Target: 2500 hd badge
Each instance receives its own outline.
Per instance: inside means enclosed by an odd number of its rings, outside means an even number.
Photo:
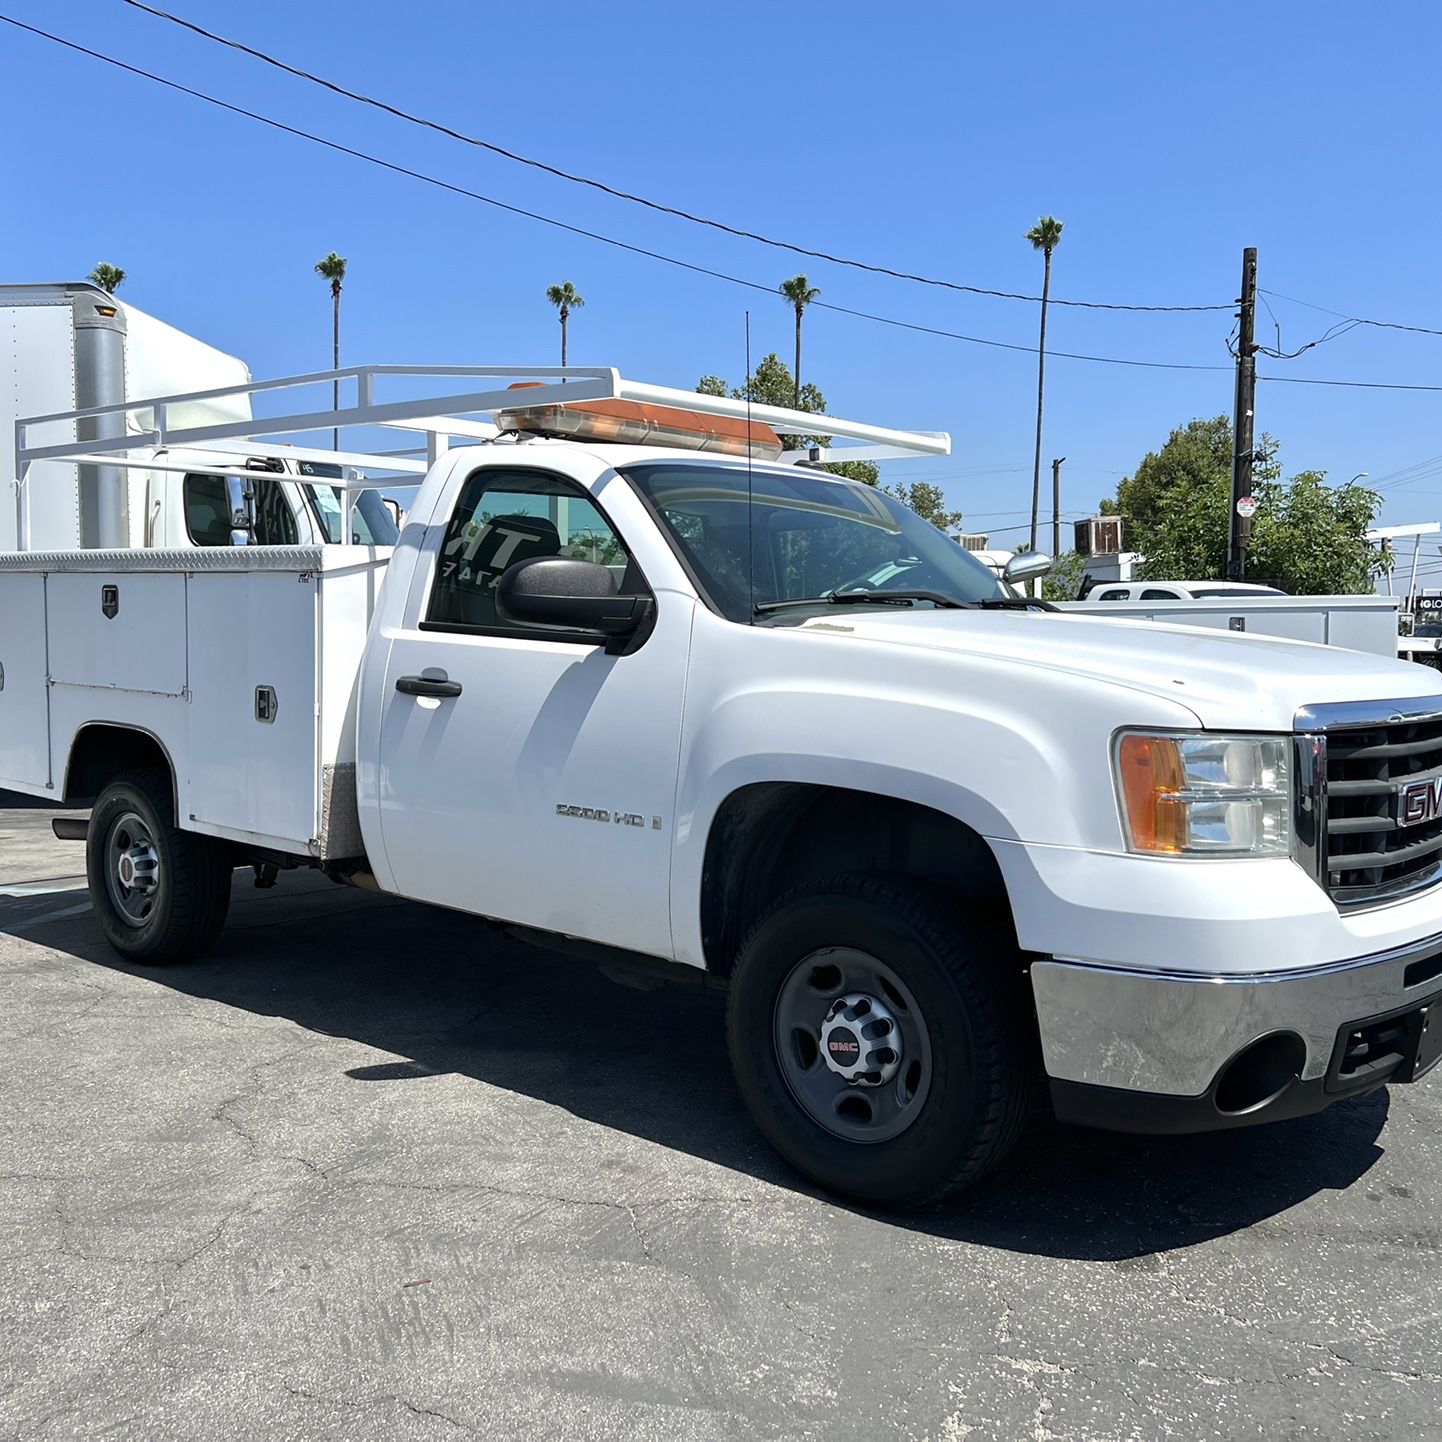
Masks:
[[[614,812],[603,809],[557,803],[555,809],[555,815],[605,823],[609,822],[620,825],[636,828],[646,828],[646,818],[640,814]],[[662,818],[654,815],[650,821],[651,829],[662,830]]]

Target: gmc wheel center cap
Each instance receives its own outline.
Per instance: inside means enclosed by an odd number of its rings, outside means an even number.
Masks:
[[[900,1029],[887,1007],[875,997],[862,993],[853,993],[838,998],[831,1003],[821,1023],[819,1039],[820,1054],[827,1067],[850,1083],[861,1086],[884,1085],[895,1077],[901,1064],[903,1044]]]

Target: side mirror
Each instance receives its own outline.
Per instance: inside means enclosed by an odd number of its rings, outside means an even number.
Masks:
[[[539,557],[515,563],[502,574],[495,588],[496,613],[502,620],[521,625],[540,625],[596,634],[607,641],[607,651],[623,649],[620,644],[637,633],[652,614],[654,603],[651,597],[622,597],[617,594],[615,580],[609,568],[590,561],[561,557]]]
[[[1053,569],[1053,561],[1051,557],[1039,552],[1023,552],[1014,555],[1006,564],[1003,571],[1003,579],[1011,583],[1020,583],[1042,577]]]
[[[230,513],[230,546],[246,546],[255,544],[256,520],[256,496],[251,480],[237,476],[223,477]]]

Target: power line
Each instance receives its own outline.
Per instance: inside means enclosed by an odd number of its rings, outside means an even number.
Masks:
[[[207,40],[245,54],[265,64],[348,99],[522,165],[651,210],[774,248],[834,264],[919,284],[977,295],[1039,303],[1042,297],[988,288],[920,275],[799,245],[680,209],[530,157],[329,80],[244,43],[139,0],[121,0],[126,5],[183,28]],[[1142,305],[1050,298],[1050,304],[1100,310],[1138,312],[1217,312],[1232,309],[1232,303],[1216,305]]]
[[[1442,385],[1378,382],[1332,379],[1273,376],[1258,375],[1257,380],[1275,383],[1404,391],[1419,392],[1442,392]]]
[[[1421,462],[1382,478],[1380,482],[1372,485],[1371,489],[1381,492],[1395,492],[1442,474],[1442,456],[1425,462]]]
[[[774,287],[694,263],[521,207],[289,124],[162,76],[1,13],[0,22],[191,98],[332,151],[443,190],[596,242],[700,275],[774,295]],[[821,301],[812,303],[819,308],[881,324],[967,343],[1035,355],[1038,347],[970,335]],[[1100,364],[1184,371],[1231,371],[1231,366],[1153,361],[1050,350],[1048,356]],[[1442,392],[1442,385],[1430,385],[1258,375],[1258,380],[1279,383],[1421,392]]]
[[[816,307],[887,325],[925,334],[1035,355],[1039,347],[977,337],[940,328],[918,324],[821,301],[811,303]],[[1074,359],[1096,363],[1124,365],[1143,368],[1198,371],[1230,371],[1232,367],[1223,365],[1145,361],[1061,351],[1048,348],[1047,357]]]
[[[1304,344],[1296,350],[1288,352],[1262,345],[1255,345],[1256,352],[1278,360],[1291,360],[1297,358],[1306,352],[1341,336],[1360,326],[1363,322],[1351,319],[1337,322],[1317,338]]]
[[[0,13],[0,21],[151,82],[300,139],[461,196],[647,258],[753,290],[774,294],[774,287],[732,275],[532,211],[324,137],[219,98]],[[993,340],[922,325],[817,300],[814,306],[878,323],[984,346],[1035,354],[1036,347]],[[1230,367],[1147,361],[1049,350],[1048,355],[1103,364],[1181,370],[1226,370]]]
[[[1331,315],[1353,324],[1437,336],[1442,336],[1442,329],[1421,326],[1354,316],[1283,294],[1274,290],[1267,293],[1277,298]]]

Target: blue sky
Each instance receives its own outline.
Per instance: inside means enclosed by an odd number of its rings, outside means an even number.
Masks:
[[[1259,246],[1261,286],[1338,312],[1442,328],[1433,239],[1439,231],[1434,63],[1442,37],[1442,10],[1425,4],[1237,3],[675,5],[295,4],[171,0],[174,11],[354,87],[547,161],[706,215],[822,250],[982,286],[1036,293],[1042,266],[1021,235],[1043,211],[1067,222],[1054,273],[1054,296],[1150,305],[1223,303],[1235,298],[1242,246]],[[126,299],[246,359],[258,377],[329,364],[329,296],[312,263],[331,248],[349,257],[343,354],[348,362],[552,363],[559,332],[544,287],[569,277],[589,302],[573,321],[571,359],[687,387],[706,371],[741,377],[744,310],[752,309],[753,354],[791,351],[790,313],[783,300],[633,256],[316,148],[0,26],[8,223],[0,228],[0,279],[79,278],[101,257],[127,268]],[[262,112],[509,202],[769,286],[803,268],[828,302],[1000,341],[1035,345],[1035,305],[936,290],[800,258],[641,210],[371,112],[109,0],[0,0],[0,11]],[[895,479],[937,479],[972,527],[1014,545],[1029,506],[1036,358],[811,311],[805,368],[837,414],[953,432],[953,457],[892,467]],[[1063,509],[1083,514],[1179,422],[1232,409],[1228,313],[1134,315],[1053,307],[1048,348],[1223,368],[1173,372],[1055,359],[1048,366],[1046,457],[1065,454]],[[1389,524],[1442,516],[1442,475],[1393,475],[1442,454],[1442,395],[1274,383],[1261,386],[1258,424],[1280,440],[1287,472],[1315,466],[1341,481],[1364,469],[1385,486]],[[1442,338],[1360,328],[1264,374],[1442,385]],[[1272,296],[1286,350],[1317,337],[1335,317]],[[1274,344],[1273,317],[1261,312],[1258,337]]]

